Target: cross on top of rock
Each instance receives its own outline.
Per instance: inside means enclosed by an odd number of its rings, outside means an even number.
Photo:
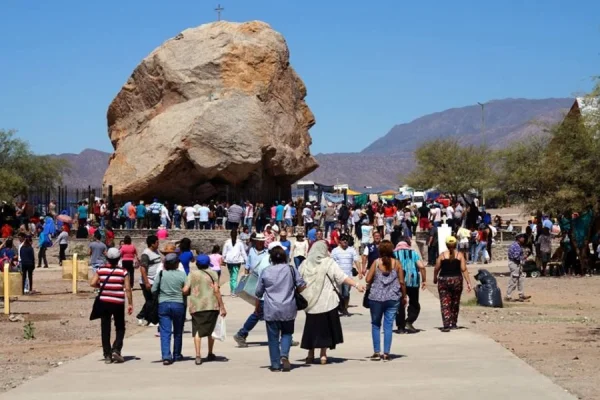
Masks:
[[[220,21],[221,19],[221,12],[224,11],[224,7],[223,9],[219,3],[216,9],[215,7],[215,11],[217,12],[217,20]]]

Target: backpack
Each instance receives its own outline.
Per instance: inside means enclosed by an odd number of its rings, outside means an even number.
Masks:
[[[217,218],[223,218],[225,213],[224,212],[224,208],[220,205],[219,204],[216,208],[216,212],[215,213]]]

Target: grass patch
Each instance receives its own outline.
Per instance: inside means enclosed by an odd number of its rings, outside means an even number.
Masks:
[[[463,301],[461,301],[461,306],[470,307],[474,307],[478,306],[476,298],[470,298],[470,299]]]

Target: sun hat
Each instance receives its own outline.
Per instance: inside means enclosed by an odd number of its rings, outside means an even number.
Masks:
[[[175,244],[169,243],[165,245],[165,247],[160,252],[164,255],[170,254],[173,253],[177,253],[178,251],[177,246],[176,248]]]
[[[307,201],[306,206],[312,206],[312,205],[309,201],[308,203]]]
[[[274,225],[271,227],[274,232],[279,232],[280,230],[280,229],[278,225]]]
[[[109,259],[115,260],[120,258],[121,256],[121,254],[118,248],[112,247],[106,253],[106,258]]]
[[[213,266],[212,264],[209,256],[205,254],[201,254],[196,257],[196,261],[197,265],[206,266]]]
[[[445,242],[446,242],[447,245],[454,245],[458,242],[457,241],[456,237],[452,236],[448,236],[450,237],[447,237]]]
[[[268,249],[270,251],[277,247],[279,247],[283,248],[282,244],[278,241],[276,241],[269,244]]]
[[[252,239],[255,241],[265,241],[266,239],[265,235],[263,233],[259,233]]]

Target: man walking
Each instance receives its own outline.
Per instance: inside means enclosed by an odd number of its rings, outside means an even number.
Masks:
[[[150,214],[151,228],[153,229],[157,229],[161,223],[161,216],[162,204],[158,202],[158,198],[154,198],[152,203],[149,208],[150,210]]]
[[[513,244],[509,247],[508,254],[508,263],[510,274],[510,280],[509,280],[507,292],[505,300],[508,301],[512,301],[512,293],[516,288],[519,292],[519,299],[516,301],[524,301],[529,299],[532,297],[524,295],[524,287],[523,282],[524,280],[521,276],[522,272],[522,268],[521,264],[524,258],[524,253],[522,247],[525,242],[526,236],[525,234],[518,234]]]
[[[146,215],[146,208],[144,204],[144,201],[142,199],[136,207],[136,211],[137,229],[142,229],[146,228],[145,224],[144,223]]]
[[[244,211],[242,207],[238,205],[236,201],[234,200],[228,210],[227,221],[231,230],[237,230],[242,222]]]
[[[325,238],[329,237],[329,232],[332,231],[335,225],[336,219],[336,211],[334,206],[333,203],[329,202],[326,208],[324,213],[325,227]]]
[[[253,221],[254,215],[254,207],[250,201],[246,199],[244,214],[244,223],[248,228],[249,232],[252,232]]]
[[[354,247],[349,247],[349,236],[345,234],[340,237],[340,245],[332,251],[331,256],[333,259],[347,276],[353,276],[352,272],[353,268],[360,272],[359,257]],[[347,310],[349,305],[351,286],[342,283],[341,290],[341,294],[343,298],[346,312],[345,312],[344,316],[350,316]],[[359,274],[359,279],[362,279],[362,274]]]

